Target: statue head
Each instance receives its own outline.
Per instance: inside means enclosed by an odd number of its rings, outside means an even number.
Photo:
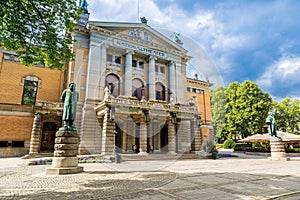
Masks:
[[[74,91],[76,86],[75,82],[71,82],[69,85],[70,90],[73,91]]]

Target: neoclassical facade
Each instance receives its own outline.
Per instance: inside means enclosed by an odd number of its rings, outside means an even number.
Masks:
[[[79,154],[95,154],[112,155],[115,150],[121,153],[141,154],[156,153],[198,153],[204,144],[214,139],[211,120],[209,89],[211,83],[186,77],[186,65],[190,59],[179,38],[173,40],[166,37],[145,23],[98,22],[88,21],[88,13],[84,13],[72,36],[75,41],[72,46],[75,56],[75,60],[67,64],[65,71],[51,70],[43,66],[33,66],[26,68],[19,63],[14,53],[0,49],[1,65],[1,90],[0,115],[1,121],[0,128],[5,131],[0,134],[0,148],[14,152],[13,144],[21,148],[21,152],[9,155],[17,155],[26,154],[33,156],[46,152],[53,152],[55,140],[55,133],[61,125],[62,105],[60,98],[61,93],[72,80],[76,83],[76,90],[80,93],[77,108],[76,125],[80,139]],[[17,123],[18,127],[14,129],[8,128],[7,124],[13,125]],[[8,85],[11,90],[7,90]]]
[[[73,38],[77,41],[73,46],[76,57],[75,62],[70,63],[68,70],[68,82],[74,81],[80,94],[81,106],[79,104],[76,125],[81,138],[80,153],[90,153],[113,154],[115,144],[119,152],[128,153],[166,152],[171,153],[198,152],[201,148],[201,113],[197,106],[196,102],[190,103],[187,96],[186,64],[190,58],[180,43],[171,40],[144,23],[93,22],[89,22],[84,26],[77,25]]]

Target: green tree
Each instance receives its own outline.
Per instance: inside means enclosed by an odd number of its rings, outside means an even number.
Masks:
[[[73,31],[75,22],[79,19],[79,10],[74,0],[56,0],[58,1],[46,0],[41,1],[37,0],[6,0],[4,1],[0,1],[0,45],[4,46],[5,49],[16,51],[22,63],[26,66],[40,64],[44,64],[49,67],[61,69],[64,65],[66,61],[70,60],[74,56],[69,46],[72,42],[72,38],[70,34],[65,34]]]
[[[234,82],[229,85],[225,90],[225,96],[221,94],[221,90],[224,94],[224,89],[218,88],[218,90],[213,91],[211,99],[213,120],[216,129],[216,133],[217,138],[226,139],[233,139],[239,137],[243,138],[253,134],[260,133],[262,132],[263,126],[265,126],[265,120],[272,105],[272,98],[268,93],[264,93],[257,85],[257,84],[247,80],[241,84]],[[225,104],[225,106],[222,110],[222,108]]]
[[[291,133],[295,133],[299,131],[299,127],[298,125],[300,122],[300,101],[297,99],[292,99],[288,97],[287,97],[281,101],[280,104],[275,101],[273,103],[275,110],[276,108],[276,112],[275,116],[277,128],[283,131],[286,131]]]
[[[217,138],[221,138],[225,139],[226,137],[223,130],[225,122],[225,117],[226,111],[225,107],[227,100],[226,101],[225,88],[223,87],[219,87],[211,91],[211,102],[212,118],[216,135]]]

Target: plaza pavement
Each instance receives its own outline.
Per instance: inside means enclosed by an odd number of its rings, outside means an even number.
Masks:
[[[300,199],[300,158],[294,158],[290,161],[273,161],[269,160],[265,157],[249,156],[241,154],[237,157],[221,158],[216,160],[208,159],[172,160],[155,160],[133,161],[124,161],[119,164],[113,163],[107,163],[79,164],[85,168],[83,173],[68,175],[45,175],[45,171],[46,165],[28,166],[22,165],[22,159],[18,158],[6,158],[0,159],[0,199],[118,199],[145,199],[149,200],[186,199],[199,199],[203,200],[210,199],[216,200],[220,199],[225,200],[230,199],[273,199],[296,200]]]

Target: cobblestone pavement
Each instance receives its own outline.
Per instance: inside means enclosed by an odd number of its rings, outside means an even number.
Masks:
[[[300,159],[294,159],[291,161],[272,161],[265,159],[249,158],[251,159],[239,158],[228,158],[213,160],[208,159],[204,160],[190,160],[134,161],[126,161],[119,164],[112,163],[98,164],[79,164],[85,168],[83,173],[68,175],[45,175],[45,168],[50,166],[41,165],[39,166],[20,166],[21,159],[17,158],[9,158],[5,159],[0,159],[0,199],[117,199],[161,199],[165,200],[170,199],[223,199],[277,199],[300,200]]]

